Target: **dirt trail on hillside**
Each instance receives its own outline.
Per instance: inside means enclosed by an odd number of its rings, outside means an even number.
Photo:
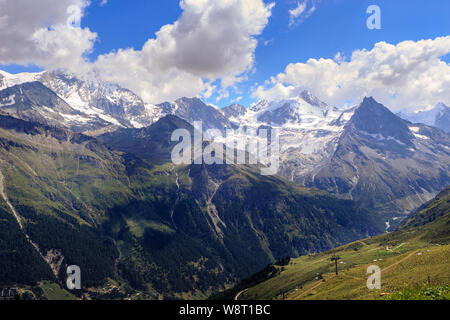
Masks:
[[[241,291],[235,296],[234,300],[237,301],[242,294],[248,290],[249,289],[246,289]]]
[[[294,300],[296,300],[300,298],[305,296],[307,294],[320,286],[325,282],[321,281],[320,282],[316,284],[310,288],[303,292],[299,295],[294,298],[290,298]],[[289,297],[288,299],[290,299]]]
[[[381,270],[383,272],[385,272],[402,263],[419,252],[421,250],[415,250],[409,254],[405,257],[398,261],[392,264]]]

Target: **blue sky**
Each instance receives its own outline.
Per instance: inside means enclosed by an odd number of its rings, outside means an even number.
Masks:
[[[268,23],[261,35],[257,36],[259,44],[255,52],[254,72],[247,73],[248,79],[237,84],[235,89],[230,90],[230,97],[217,101],[217,93],[211,96],[207,101],[223,107],[242,96],[241,104],[248,105],[255,100],[250,94],[256,83],[260,84],[281,72],[291,63],[305,62],[310,58],[332,58],[339,52],[348,59],[354,50],[365,49],[371,50],[375,43],[382,41],[394,44],[407,40],[432,39],[450,34],[450,1],[446,0],[425,1],[421,0],[327,0],[315,1],[316,10],[311,16],[295,26],[289,26],[289,10],[297,7],[298,1],[288,0],[278,0],[273,10]],[[100,6],[98,1],[93,1],[86,10],[80,25],[98,34],[98,38],[89,57],[94,62],[99,54],[105,54],[120,48],[133,48],[139,51],[146,41],[150,38],[164,25],[172,23],[178,19],[182,12],[178,0],[153,1],[143,0],[124,1],[120,0],[109,0],[106,5]],[[369,30],[366,26],[366,21],[369,16],[366,12],[367,6],[377,4],[381,8],[382,30]],[[36,66],[7,65],[0,68],[11,73],[41,70]],[[448,63],[450,59],[448,55],[442,59]],[[314,3],[310,0],[309,5]]]

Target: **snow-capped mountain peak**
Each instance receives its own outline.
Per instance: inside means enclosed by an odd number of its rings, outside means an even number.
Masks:
[[[259,112],[259,111],[267,109],[269,105],[269,101],[265,99],[263,99],[251,105],[250,110],[254,112]]]
[[[66,114],[60,114],[61,126],[78,131],[86,127],[91,128],[93,123],[105,123],[115,127],[140,127],[149,126],[160,118],[161,114],[160,108],[147,104],[138,96],[128,89],[123,88],[116,84],[104,82],[95,77],[86,77],[80,76],[60,70],[55,71],[34,73],[9,74],[3,71],[0,72],[0,90],[36,81],[41,83],[55,93],[64,101],[74,109],[78,114],[76,118]]]
[[[29,82],[38,81],[44,72],[34,73],[25,73],[11,74],[7,72],[0,70],[0,90],[2,90],[8,87],[25,83]]]
[[[234,119],[238,119],[244,116],[249,110],[243,106],[239,104],[233,104],[221,110],[224,115],[230,119],[232,118]]]
[[[450,107],[449,107],[443,103],[438,103],[436,107],[435,108],[437,109],[438,113],[438,117],[442,116],[447,112],[449,111]]]
[[[420,123],[428,125],[437,127],[446,132],[450,134],[450,107],[443,103],[438,103],[435,107],[427,110],[423,110],[415,113],[407,112],[408,111],[399,112],[398,116],[413,123]]]
[[[299,96],[289,99],[272,101],[262,100],[253,106],[250,110],[256,114],[258,121],[264,122],[270,125],[282,126],[288,123],[316,123],[326,119],[331,121],[335,120],[339,117],[340,113],[336,108],[332,107],[321,101],[310,92],[308,91],[303,91]]]
[[[306,90],[302,92],[301,92],[299,96],[302,99],[309,104],[314,106],[326,108],[329,106],[324,102],[320,100],[311,93],[310,91]]]
[[[223,130],[226,128],[232,127],[230,120],[226,117],[222,111],[211,105],[207,105],[200,99],[196,97],[192,98],[183,97],[171,103],[169,102],[165,102],[156,106],[156,107],[161,109],[162,114],[167,115],[175,115],[184,120],[191,123],[202,120],[204,129],[216,129]]]

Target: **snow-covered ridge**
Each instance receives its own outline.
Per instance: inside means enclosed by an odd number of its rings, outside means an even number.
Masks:
[[[420,111],[415,113],[411,113],[406,111],[400,112],[397,115],[400,117],[413,123],[420,123],[440,128],[450,134],[450,107],[449,107],[443,103],[439,103],[433,108],[426,110]]]
[[[243,117],[239,122],[252,123],[261,123],[275,127],[308,128],[320,128],[329,127],[330,123],[338,119],[345,110],[340,110],[334,107],[329,106],[315,97],[308,91],[304,91],[297,97],[291,99],[271,101],[262,100],[251,106]]]
[[[39,81],[53,91],[80,114],[60,114],[70,126],[85,125],[97,119],[114,126],[139,128],[151,125],[165,115],[170,114],[188,117],[187,121],[192,122],[194,116],[201,120],[222,124],[226,121],[241,129],[257,130],[261,125],[279,128],[283,151],[296,149],[303,154],[322,153],[333,140],[337,139],[352,116],[352,111],[339,110],[326,104],[315,97],[311,92],[305,91],[298,96],[288,100],[272,101],[262,100],[248,109],[238,105],[230,106],[230,114],[211,106],[205,105],[198,99],[181,98],[171,103],[165,103],[158,106],[146,103],[138,96],[131,91],[114,84],[103,82],[95,78],[85,78],[61,71],[33,73],[24,73],[13,75],[0,71],[0,83],[7,87],[34,81]],[[7,104],[6,100],[0,103]]]
[[[166,114],[177,114],[180,108],[190,108],[191,99],[181,99],[169,104],[157,105],[147,104],[138,96],[131,91],[114,84],[103,82],[95,78],[85,78],[61,71],[32,73],[22,73],[13,75],[0,70],[0,89],[28,82],[39,81],[49,88],[74,109],[81,114],[78,118],[80,122],[85,122],[96,116],[113,125],[125,127],[142,127],[150,125]],[[239,126],[252,126],[269,125],[298,130],[303,129],[338,130],[335,125],[330,125],[343,113],[314,97],[311,92],[305,91],[294,99],[278,101],[260,101],[244,112],[240,112],[236,117],[229,117],[230,121]],[[213,106],[207,106],[223,116],[224,113]],[[280,123],[273,123],[268,119],[278,119]],[[67,120],[73,121],[73,117]]]
[[[60,71],[48,72],[30,73],[10,74],[0,70],[0,90],[30,82],[39,81],[58,95],[63,100],[80,114],[76,116],[65,114],[59,114],[72,126],[77,124],[82,125],[98,119],[100,119],[113,126],[126,127],[141,127],[148,126],[159,119],[160,111],[154,106],[147,104],[138,96],[131,91],[114,84],[103,82],[95,78],[91,78],[79,77],[72,74]]]
[[[27,73],[11,74],[7,72],[0,70],[0,90],[4,89],[8,87],[34,81],[39,81],[40,77],[42,76],[43,72],[37,73]]]

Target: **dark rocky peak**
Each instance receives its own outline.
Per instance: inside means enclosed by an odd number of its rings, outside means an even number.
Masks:
[[[194,130],[193,126],[184,120],[174,115],[167,115],[152,125],[146,128],[138,129],[139,131],[144,132],[149,134],[166,135],[169,140],[173,132],[178,129],[185,129],[192,133]]]
[[[356,110],[355,113],[349,123],[349,125],[355,128],[359,131],[363,133],[372,135],[381,139],[396,140],[406,145],[411,145],[413,136],[408,126],[408,122],[400,118],[394,114],[387,108],[371,97],[366,97]]]
[[[131,128],[124,128],[99,136],[98,139],[114,149],[150,159],[161,160],[170,160],[172,148],[180,142],[171,142],[172,133],[178,129],[186,129],[193,135],[194,127],[184,120],[174,115],[169,115],[162,118],[151,126],[139,129]]]
[[[189,98],[187,97],[183,97],[179,99],[178,99],[175,101],[177,104],[184,105],[191,107],[200,107],[207,106],[202,100],[196,97]]]
[[[302,92],[299,95],[301,99],[302,99],[309,104],[314,106],[321,107],[328,107],[328,105],[324,102],[323,102],[313,95],[310,91],[306,90]]]
[[[248,109],[239,104],[233,104],[229,106],[222,109],[222,112],[228,117],[232,117],[237,118],[246,114],[247,110]]]
[[[232,125],[222,112],[212,106],[205,104],[200,98],[188,98],[184,97],[175,101],[173,104],[165,103],[159,105],[165,114],[172,114],[177,116],[190,123],[194,123],[196,121],[202,121],[203,125],[203,130],[216,129],[223,131],[228,127],[232,127]]]

